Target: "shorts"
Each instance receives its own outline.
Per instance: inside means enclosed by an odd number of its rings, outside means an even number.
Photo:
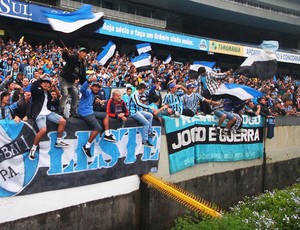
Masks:
[[[62,117],[62,116],[54,112],[52,112],[48,115],[38,115],[36,119],[35,120],[36,123],[39,130],[43,128],[44,128],[48,127],[46,125],[46,121],[48,120],[57,124],[58,124],[60,120]]]
[[[219,119],[224,113],[226,115],[226,119],[231,120],[235,117],[234,116],[231,112],[228,112],[224,110],[216,110],[214,111],[215,117],[216,115]]]
[[[90,114],[92,115],[85,116],[81,118],[89,125],[89,127],[96,131],[100,131],[99,132],[103,129],[102,128],[101,126],[96,118],[95,114]]]

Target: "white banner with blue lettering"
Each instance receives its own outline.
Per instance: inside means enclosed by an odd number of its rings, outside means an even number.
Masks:
[[[111,132],[116,138],[117,142],[115,143],[103,140],[103,135],[97,137],[92,144],[91,151],[92,157],[88,158],[82,151],[82,147],[87,141],[91,131],[82,119],[68,118],[65,133],[65,142],[71,145],[67,148],[59,148],[55,147],[55,143],[57,136],[57,125],[47,121],[48,129],[48,133],[39,146],[35,160],[29,160],[28,155],[36,133],[33,121],[16,123],[12,120],[0,120],[0,197],[5,197],[17,195],[22,195],[54,190],[94,184],[132,175],[137,175],[157,171],[161,142],[161,125],[158,123],[153,126],[155,137],[151,138],[152,147],[142,145],[141,137],[142,127],[130,117],[123,128],[119,128],[123,125],[121,120],[111,119],[110,124]]]
[[[209,115],[205,116],[198,116],[190,117],[182,116],[179,118],[173,118],[164,116],[164,120],[166,132],[168,151],[169,155],[170,173],[175,173],[196,164],[208,162],[223,162],[247,160],[261,158],[263,155],[263,119],[259,116],[255,117],[243,116],[243,126],[244,132],[235,134],[231,133],[227,135],[218,134],[217,129],[212,125],[217,125],[218,121],[217,117]]]

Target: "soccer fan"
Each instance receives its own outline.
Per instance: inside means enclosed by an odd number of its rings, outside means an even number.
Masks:
[[[129,117],[129,111],[126,106],[125,102],[121,99],[121,94],[119,90],[115,90],[112,94],[112,98],[109,99],[107,103],[107,109],[106,111],[107,115],[103,121],[103,123],[105,131],[104,140],[112,142],[116,142],[116,140],[114,136],[109,132],[109,122],[110,118],[116,118],[122,120],[122,121],[124,124],[127,120],[128,115]]]
[[[51,85],[51,79],[45,74],[43,77],[33,83],[31,87],[32,103],[31,114],[38,128],[38,132],[37,133],[32,147],[29,153],[29,159],[34,161],[37,148],[42,138],[47,132],[47,126],[46,121],[48,120],[58,124],[57,133],[57,138],[55,146],[61,148],[70,146],[67,143],[63,142],[63,133],[65,129],[66,121],[63,117],[56,113],[50,110],[50,102],[52,97],[50,92],[52,88]]]
[[[145,93],[147,87],[144,83],[140,83],[137,88],[137,89],[132,95],[130,101],[130,107],[129,112],[130,110],[130,116],[139,122],[143,126],[142,137],[142,141],[143,145],[144,145],[152,147],[154,145],[153,144],[149,142],[149,136],[150,138],[154,136],[156,135],[152,132],[152,126],[153,116],[150,112],[144,111],[144,109],[151,109],[152,111],[156,111],[148,105],[145,104],[140,101],[140,97]]]
[[[100,86],[99,82],[95,81],[97,80],[96,76],[92,76],[94,77],[89,78],[81,87],[80,91],[82,96],[81,96],[78,107],[78,113],[90,128],[92,128],[92,131],[89,137],[87,142],[82,148],[82,149],[84,153],[87,157],[92,157],[90,150],[93,141],[100,132],[102,128],[97,119],[93,110],[93,104],[95,95],[99,92],[101,86]]]

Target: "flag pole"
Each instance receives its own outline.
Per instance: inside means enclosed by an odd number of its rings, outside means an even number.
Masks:
[[[65,44],[62,39],[59,39],[62,44],[64,48],[67,48]]]

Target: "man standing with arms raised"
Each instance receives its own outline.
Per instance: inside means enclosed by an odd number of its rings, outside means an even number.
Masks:
[[[75,83],[78,79],[81,86],[86,80],[86,74],[85,59],[87,55],[88,51],[86,48],[82,47],[79,49],[77,53],[73,55],[69,54],[68,50],[65,46],[62,53],[62,57],[66,62],[66,63],[62,70],[59,81],[60,81],[61,95],[59,110],[59,115],[64,115],[64,111],[69,93],[71,98],[71,102],[70,117],[77,117],[77,107],[79,98],[78,93],[78,89]]]

